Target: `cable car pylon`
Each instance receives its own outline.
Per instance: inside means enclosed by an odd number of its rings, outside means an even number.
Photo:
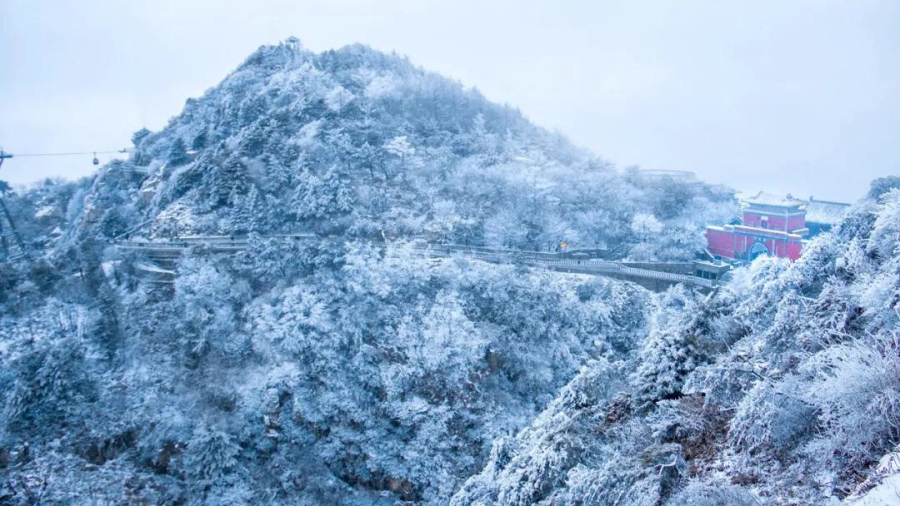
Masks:
[[[0,261],[15,261],[23,258],[31,260],[25,244],[17,230],[8,209],[0,194]],[[129,149],[86,152],[29,153],[15,155],[4,151],[0,147],[0,169],[4,160],[16,157],[36,157],[93,155],[92,164],[99,165],[100,161],[97,154],[130,153]]]
[[[22,239],[15,227],[12,217],[0,193],[0,261],[4,261],[13,262],[20,259],[30,260],[30,257]],[[7,153],[0,149],[0,168],[2,168],[3,160],[10,158],[14,158],[12,154]]]

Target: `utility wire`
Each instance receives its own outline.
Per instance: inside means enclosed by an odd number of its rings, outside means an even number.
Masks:
[[[14,158],[27,157],[57,156],[87,155],[98,154],[125,153],[128,151],[124,150],[114,150],[112,151],[71,152],[57,153],[39,153],[13,154]]]

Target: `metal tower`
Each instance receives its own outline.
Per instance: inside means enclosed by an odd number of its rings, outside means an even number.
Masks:
[[[11,262],[24,258],[29,258],[25,245],[16,229],[10,213],[0,193],[0,262],[4,261]],[[5,159],[14,157],[13,155],[5,152],[0,149],[0,168]]]

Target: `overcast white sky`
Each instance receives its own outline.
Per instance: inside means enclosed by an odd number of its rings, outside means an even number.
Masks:
[[[98,1],[0,0],[0,146],[13,153],[108,150],[128,146],[131,133],[144,126],[156,131],[180,111],[185,100],[216,84],[258,46],[296,35],[306,47],[318,51],[358,42],[407,55],[417,64],[478,87],[490,99],[515,105],[537,124],[564,132],[576,143],[622,166],[636,164],[649,169],[690,169],[706,179],[749,191],[760,189],[806,197],[856,200],[874,177],[900,173],[900,0],[631,1],[415,0],[368,2],[357,0],[212,0]],[[79,177],[94,170],[88,158],[20,158],[6,161],[0,177],[16,184],[49,176]]]

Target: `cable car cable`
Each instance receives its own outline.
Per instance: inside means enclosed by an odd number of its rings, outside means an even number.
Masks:
[[[31,157],[54,156],[70,156],[81,155],[102,154],[123,153],[127,153],[127,150],[117,150],[89,152],[72,152],[50,153],[27,153],[21,154],[5,153],[17,158],[20,157]]]

